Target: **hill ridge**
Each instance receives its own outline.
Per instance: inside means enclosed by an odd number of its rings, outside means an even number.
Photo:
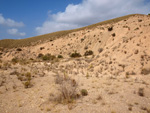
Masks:
[[[112,19],[104,21],[98,23],[83,27],[75,29],[69,30],[59,31],[51,33],[46,34],[33,37],[31,37],[23,39],[6,39],[0,40],[0,47],[7,48],[23,47],[35,45],[48,40],[54,40],[61,37],[69,34],[70,33],[75,32],[86,29],[90,29],[95,27],[101,25],[107,24],[114,23],[121,21],[121,20],[129,18],[133,16],[140,15],[138,16],[143,16],[143,14],[131,14],[129,15],[124,16],[120,17],[119,17]]]

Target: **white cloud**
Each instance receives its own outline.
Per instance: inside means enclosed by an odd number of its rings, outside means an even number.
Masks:
[[[37,27],[36,30],[37,34],[43,34],[61,30],[71,29],[88,25],[98,22],[113,18],[129,14],[139,13],[140,14],[147,14],[150,10],[150,3],[145,4],[145,0],[104,0],[83,0],[82,3],[76,5],[72,4],[69,4],[66,8],[64,12],[59,12],[55,14],[50,14],[48,15],[49,19],[44,22],[41,27]]]
[[[9,29],[7,30],[8,34],[18,36],[25,36],[27,34],[23,32],[19,32],[18,29],[12,28],[13,29]]]
[[[24,23],[22,22],[17,22],[11,19],[7,18],[7,19],[2,16],[4,15],[0,14],[0,24],[3,25],[10,27],[23,27],[24,25]]]

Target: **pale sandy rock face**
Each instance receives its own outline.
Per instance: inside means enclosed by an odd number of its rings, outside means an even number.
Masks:
[[[82,30],[74,32],[55,40],[46,42],[35,46],[21,48],[21,50],[13,49],[9,49],[4,51],[0,51],[1,55],[0,68],[0,111],[3,113],[43,113],[47,112],[52,113],[58,112],[59,113],[123,113],[149,113],[150,111],[150,71],[150,16],[142,15],[137,15],[116,23],[102,25],[91,29]],[[56,56],[63,55],[63,59],[57,59],[45,61],[39,58],[37,58],[39,54],[47,54],[49,53]],[[83,57],[75,58],[70,58],[71,53],[76,52],[81,54]],[[19,59],[24,59],[17,63],[11,61],[11,59],[16,57]],[[91,50],[94,55],[84,56],[85,52]],[[86,89],[89,95],[85,96],[79,90]],[[65,91],[70,92],[65,95]],[[67,95],[71,95],[69,100]],[[74,95],[72,96],[72,91]]]

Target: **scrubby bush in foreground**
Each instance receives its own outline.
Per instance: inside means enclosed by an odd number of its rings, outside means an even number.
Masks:
[[[79,98],[79,94],[77,92],[78,85],[76,81],[73,79],[72,79],[65,74],[64,75],[64,76],[57,75],[55,81],[55,83],[59,85],[58,91],[58,95],[55,96],[55,98],[53,94],[49,95],[53,98],[50,98],[51,101],[53,101],[64,104],[72,103],[75,99]]]

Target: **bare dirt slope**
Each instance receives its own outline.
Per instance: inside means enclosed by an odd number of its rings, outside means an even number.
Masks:
[[[47,113],[45,112],[53,113],[131,113],[150,113],[150,40],[150,16],[144,15],[134,15],[118,22],[100,25],[88,29],[84,29],[74,32],[73,32],[54,40],[48,40],[35,46],[12,48],[13,49],[0,48],[0,54],[1,59],[0,66],[0,113]],[[82,56],[77,58],[71,57],[73,52],[75,55]],[[59,57],[63,56],[63,58]]]

